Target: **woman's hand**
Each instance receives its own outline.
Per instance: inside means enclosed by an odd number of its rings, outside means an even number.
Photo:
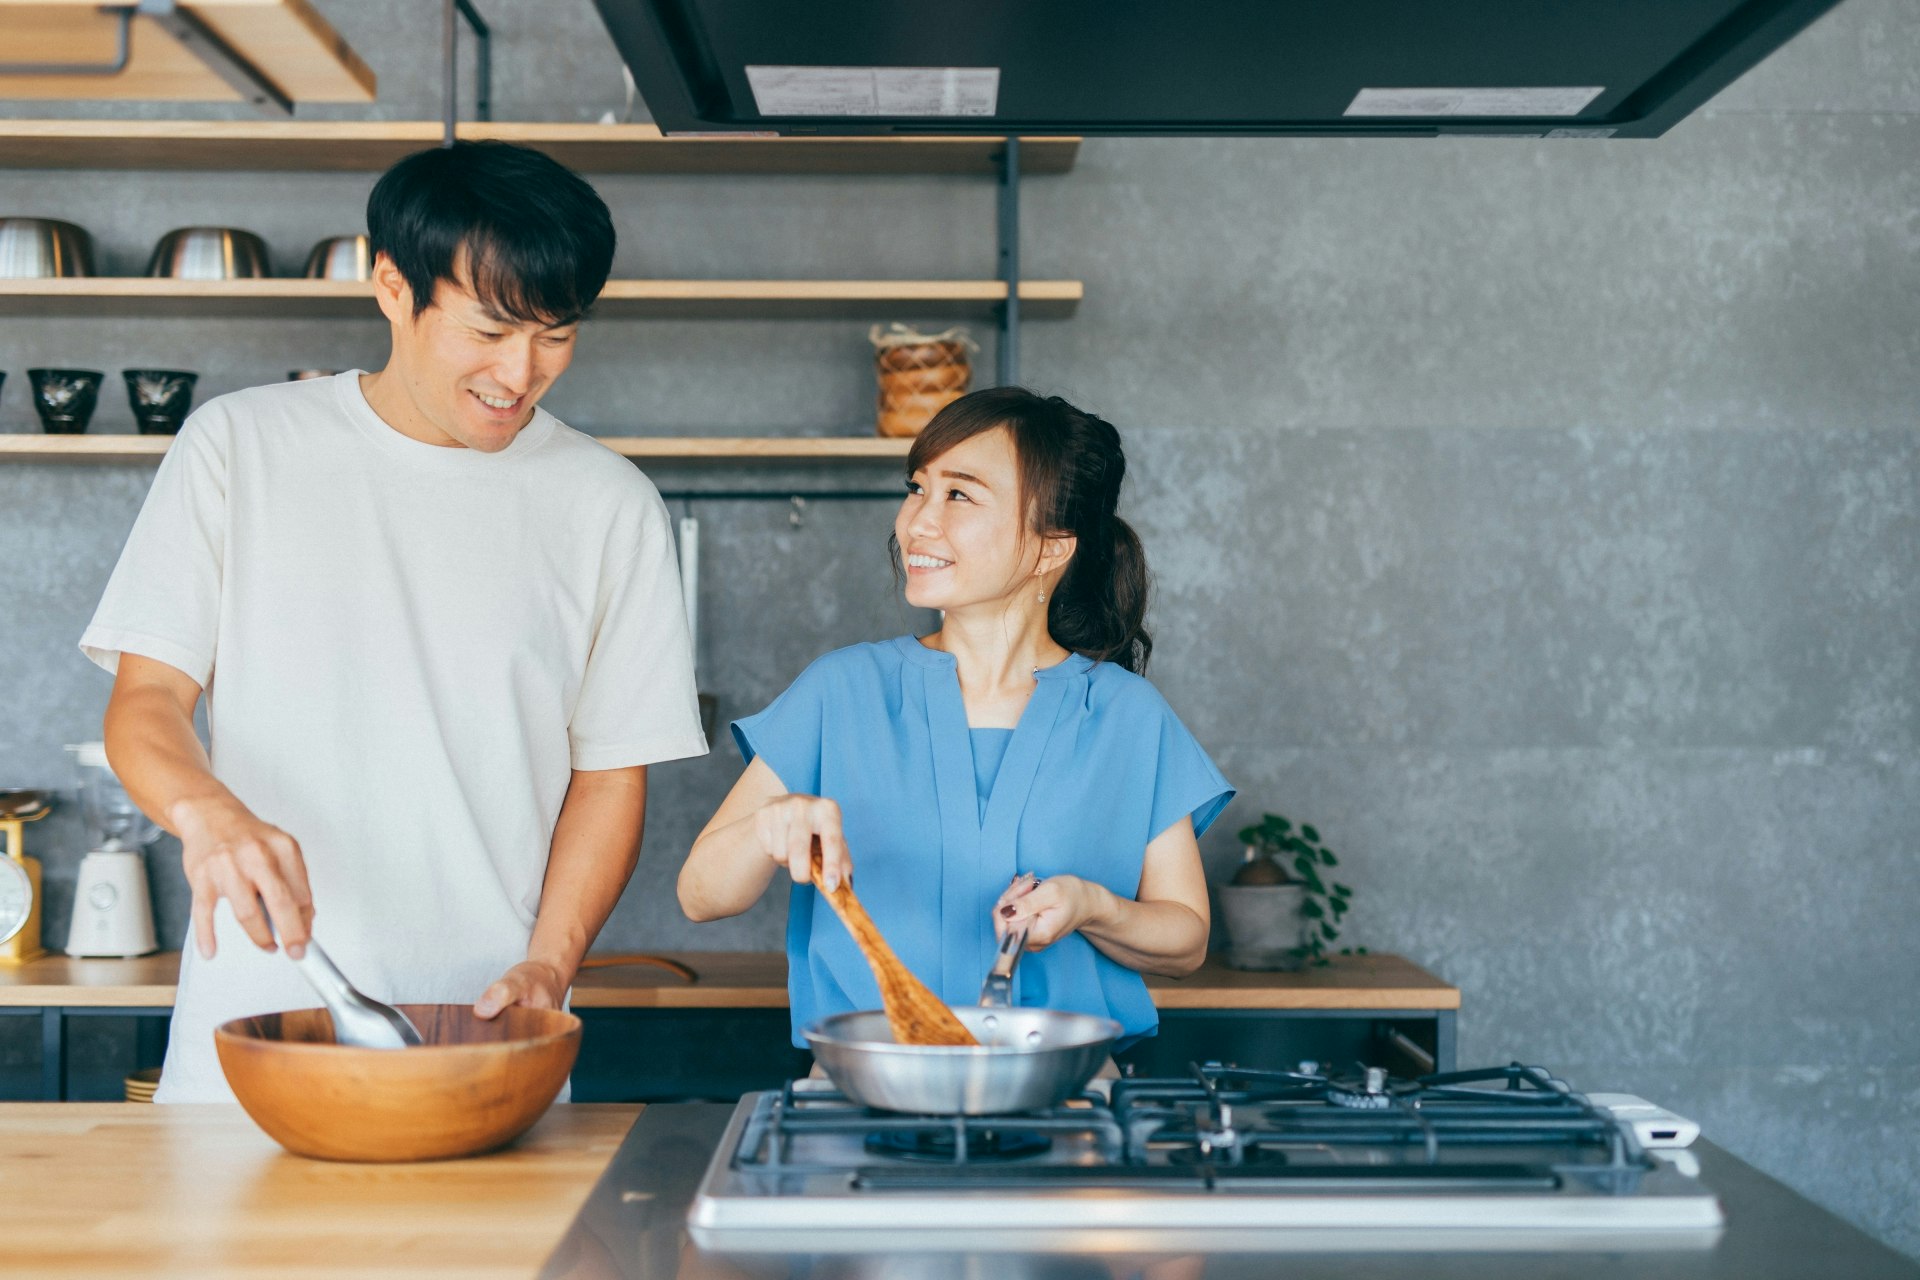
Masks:
[[[1100,885],[1072,875],[1060,875],[1041,880],[1024,877],[1016,879],[995,906],[994,917],[997,938],[1024,926],[1028,930],[1026,951],[1042,951],[1102,915],[1113,895]]]
[[[219,899],[226,898],[238,923],[255,944],[267,952],[275,949],[275,930],[292,958],[302,957],[315,910],[298,841],[286,832],[259,819],[237,801],[222,797],[176,803],[167,816],[182,840],[183,868],[192,892],[191,917],[200,955],[211,960],[216,948],[214,912]]]
[[[562,1007],[568,983],[556,967],[545,962],[524,961],[509,969],[501,978],[489,986],[474,1006],[475,1015],[483,1019],[491,1019],[510,1006],[520,1005],[532,1008],[557,1009]]]
[[[776,797],[763,805],[755,815],[755,833],[761,851],[778,865],[787,869],[796,885],[812,883],[812,848],[817,837],[822,855],[822,883],[829,893],[851,877],[850,860],[842,831],[840,807],[834,801],[816,796],[789,794]]]

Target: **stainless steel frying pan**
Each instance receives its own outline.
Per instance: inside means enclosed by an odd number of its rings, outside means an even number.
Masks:
[[[1122,1029],[1116,1021],[1096,1016],[1034,1008],[954,1007],[953,1011],[981,1043],[977,1046],[904,1045],[893,1042],[884,1013],[876,1010],[836,1015],[810,1025],[804,1033],[820,1066],[847,1098],[870,1107],[909,1113],[991,1115],[1056,1106],[1084,1089],[1106,1060]]]

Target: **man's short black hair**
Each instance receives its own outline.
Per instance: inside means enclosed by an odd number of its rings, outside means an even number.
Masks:
[[[601,291],[611,268],[616,236],[607,206],[588,183],[543,153],[505,142],[462,142],[413,154],[396,163],[376,184],[368,201],[367,222],[372,252],[388,254],[411,286],[416,317],[432,304],[437,280],[457,281],[456,262],[464,248],[467,284],[486,307],[508,320],[554,326],[582,320]]]

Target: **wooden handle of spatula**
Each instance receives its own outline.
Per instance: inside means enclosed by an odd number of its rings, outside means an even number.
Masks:
[[[940,998],[918,980],[890,948],[876,925],[855,896],[849,882],[844,880],[831,892],[824,887],[822,850],[817,835],[812,842],[812,882],[841,920],[873,970],[894,1040],[900,1044],[975,1045],[979,1042]]]

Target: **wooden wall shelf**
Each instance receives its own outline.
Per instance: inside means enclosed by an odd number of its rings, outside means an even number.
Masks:
[[[307,0],[187,0],[181,5],[292,102],[374,102],[377,86],[374,74]],[[226,102],[242,97],[156,20],[142,15],[131,25],[128,66],[116,75],[12,75],[4,81],[3,97],[12,99],[168,100]],[[0,0],[0,45],[8,62],[110,63],[117,45],[118,20],[97,0]],[[98,122],[113,129],[130,122]]]
[[[993,280],[900,281],[806,280],[609,280],[595,311],[607,318],[990,318],[1007,293],[1004,282]],[[376,317],[370,283],[297,279],[194,281],[134,277],[0,280],[0,315],[36,317],[213,316],[265,318]],[[1071,315],[1084,295],[1079,281],[1023,280],[1019,288],[1025,318],[1060,318]]]
[[[838,462],[893,461],[906,458],[911,441],[870,436],[822,437],[730,437],[602,436],[600,442],[622,456],[640,460],[694,462]],[[165,454],[175,437],[155,435],[113,434],[52,435],[19,433],[0,435],[0,462],[34,462],[155,463]]]
[[[175,170],[380,171],[406,154],[439,144],[443,126],[437,121],[279,122],[274,121],[0,120],[0,168]],[[944,173],[988,174],[997,172],[1001,138],[879,137],[816,138],[666,137],[652,124],[594,125],[472,121],[457,126],[461,139],[502,140],[538,148],[578,171],[598,173],[829,174]],[[1074,165],[1081,140],[1076,137],[1023,138],[1020,169],[1028,175],[1066,172]]]

